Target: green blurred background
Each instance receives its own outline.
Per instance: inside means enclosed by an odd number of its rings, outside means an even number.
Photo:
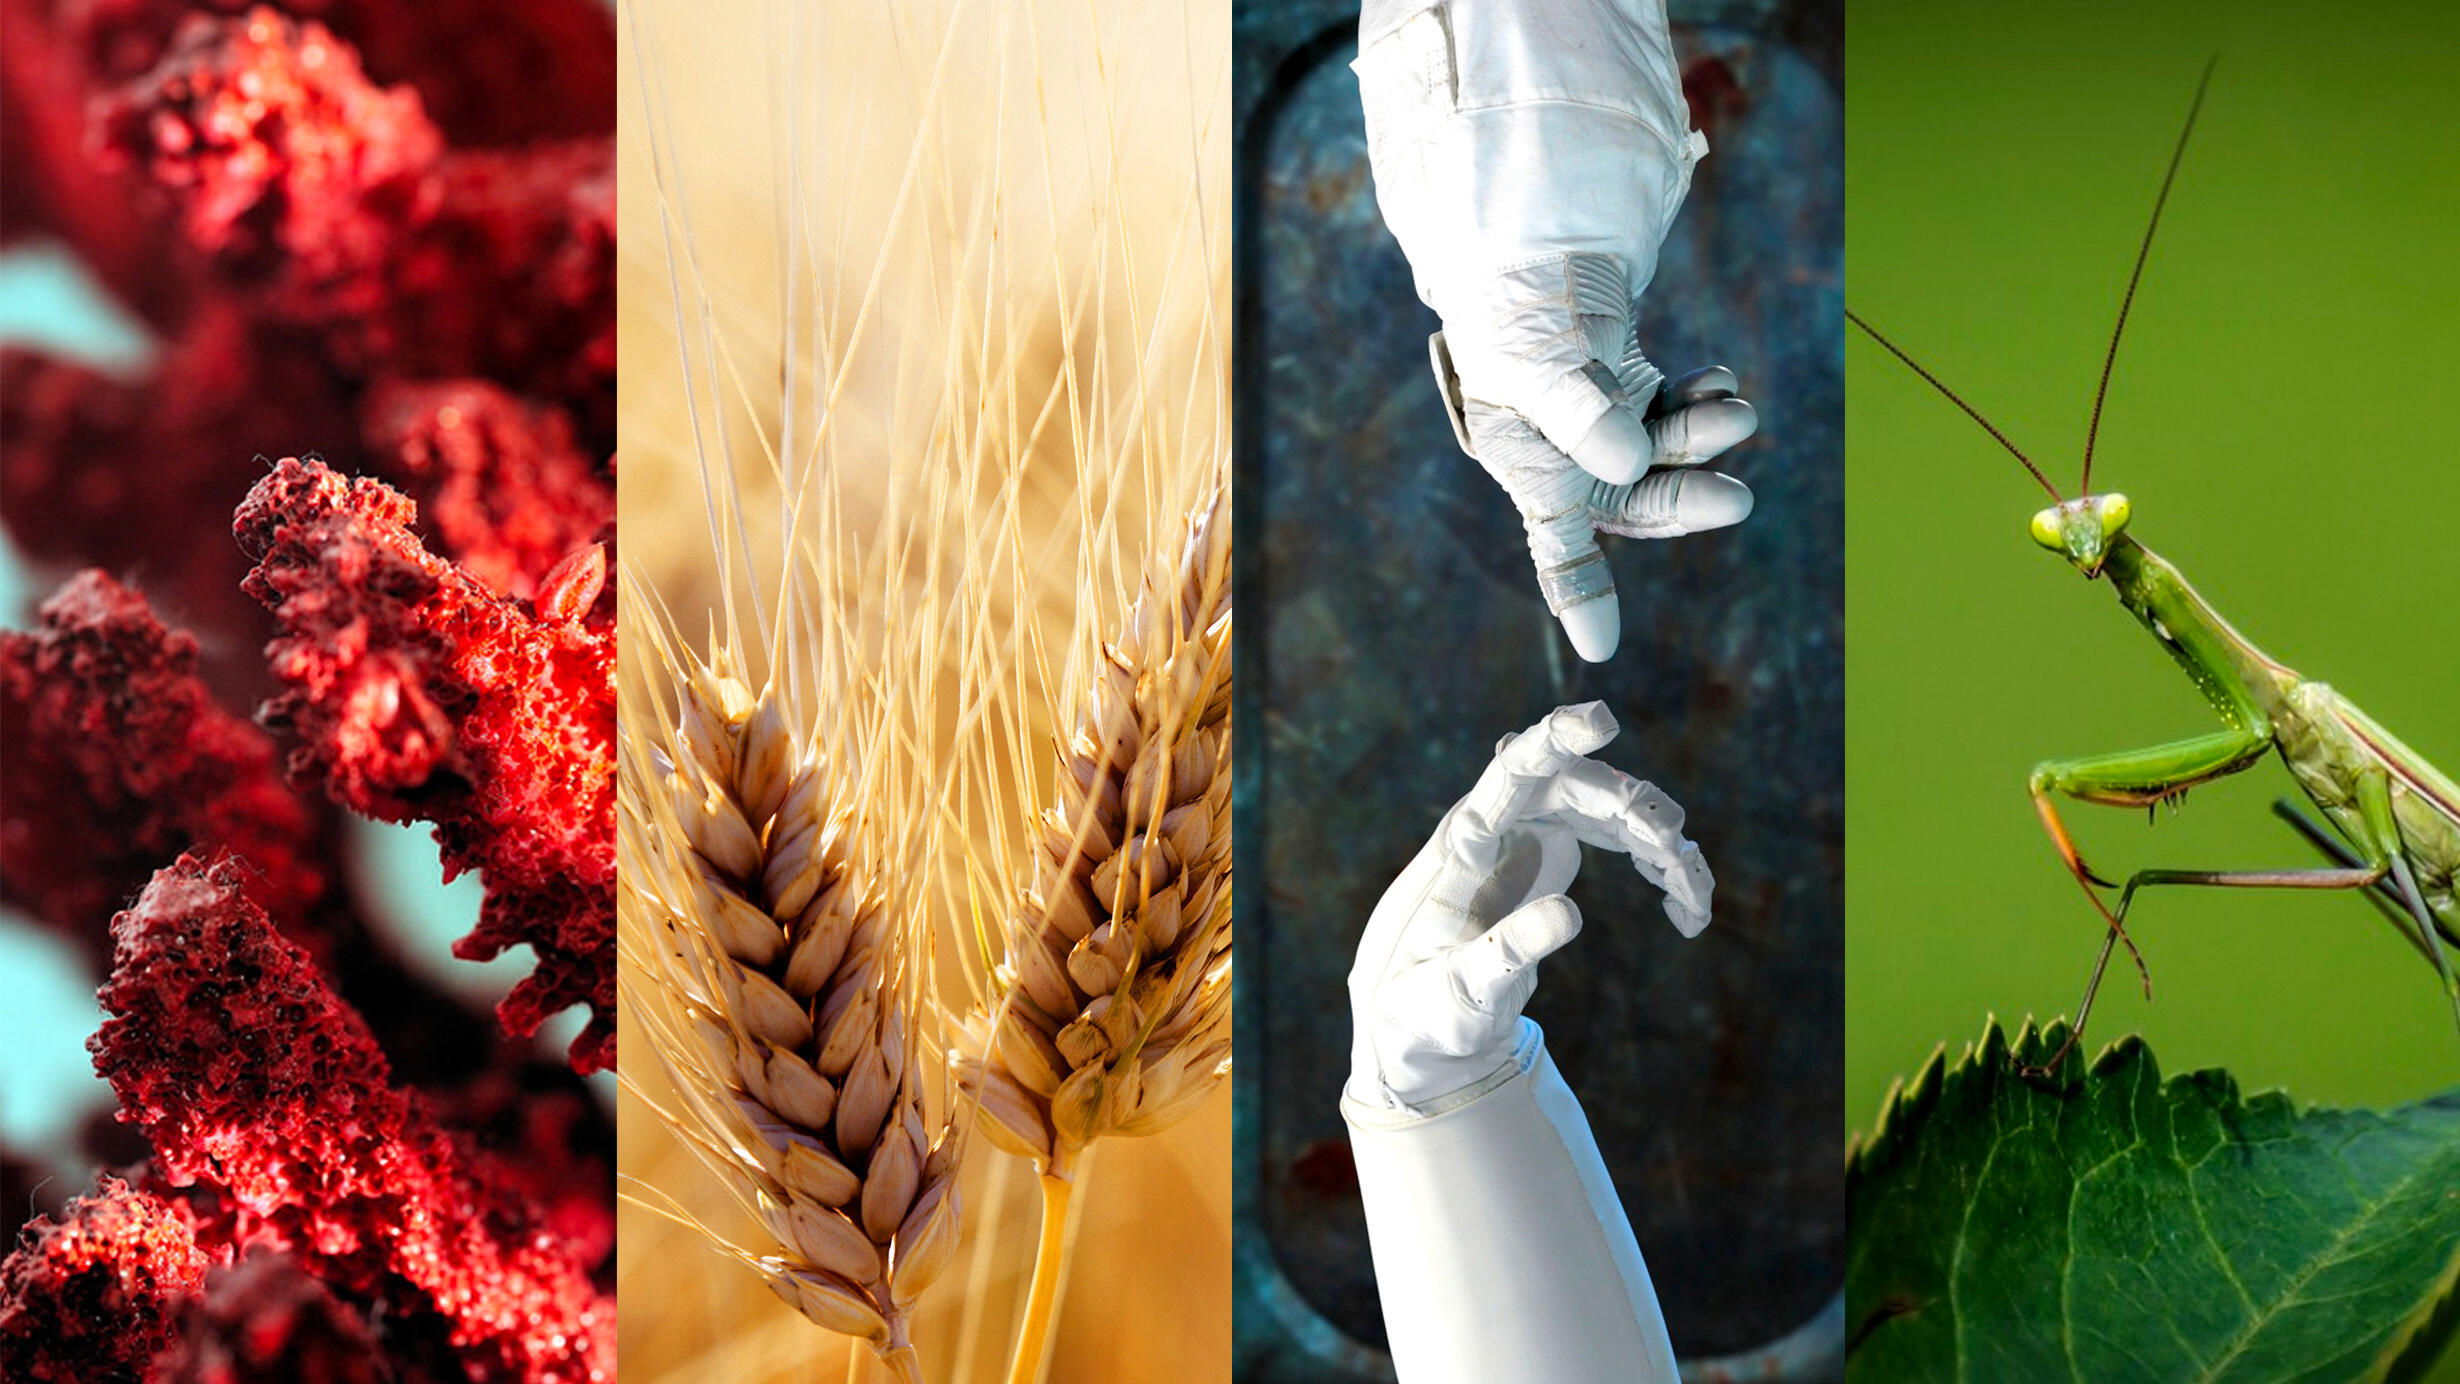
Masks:
[[[1982,5],[1853,0],[1848,28],[1848,301],[1994,419],[2072,494],[2096,373],[2131,258],[2203,60],[2222,60],[2147,270],[2102,424],[2094,487],[2130,494],[2137,537],[2174,561],[2240,629],[2293,667],[2336,686],[2449,771],[2460,762],[2460,467],[2449,434],[2460,355],[2460,12],[2419,6],[2131,4]],[[2030,543],[2025,523],[2045,497],[1982,433],[1859,333],[1848,344],[1848,1122],[1867,1130],[1889,1081],[1984,1022],[2070,1012],[2092,957],[2098,929],[2034,820],[2023,780],[2038,759],[2130,748],[2218,728],[2184,678],[2109,593]],[[2389,1104],[2460,1084],[2460,1044],[2430,974],[2366,904],[2348,896],[2173,890],[2147,896],[2133,921],[2157,982],[2149,1006],[2119,964],[2094,1019],[2092,1046],[2141,1030],[2169,1073],[2213,1065],[2312,1102]],[[2273,758],[2235,780],[2195,791],[2175,818],[2076,805],[2068,814],[2088,857],[2114,878],[2141,867],[2311,864],[2308,849],[2266,811],[2292,784]]]

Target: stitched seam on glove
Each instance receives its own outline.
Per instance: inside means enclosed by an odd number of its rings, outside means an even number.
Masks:
[[[1534,563],[1541,571],[1583,558],[1593,546],[1592,479],[1551,446],[1526,420],[1511,412],[1482,404],[1473,406],[1465,422],[1471,433],[1472,455],[1506,493],[1520,514]]]
[[[1448,954],[1443,958],[1448,989],[1454,999],[1474,1014],[1491,1018],[1498,1012],[1478,996],[1471,993],[1463,983],[1458,970],[1458,957]],[[1462,944],[1453,950],[1481,947],[1502,955],[1500,940],[1490,931]],[[1507,960],[1500,963],[1498,974],[1507,980],[1524,968]]]
[[[1666,380],[1664,373],[1648,360],[1640,348],[1637,304],[1633,304],[1630,327],[1619,360],[1614,364],[1613,372],[1627,399],[1644,413],[1655,402],[1662,391]]]
[[[1379,1132],[1409,1128],[1452,1115],[1516,1080],[1528,1078],[1543,1051],[1542,1032],[1533,1020],[1522,1018],[1513,1051],[1493,1072],[1461,1088],[1416,1104],[1404,1101],[1378,1081],[1386,1105],[1370,1105],[1345,1095],[1341,1103],[1345,1119],[1355,1128]]]

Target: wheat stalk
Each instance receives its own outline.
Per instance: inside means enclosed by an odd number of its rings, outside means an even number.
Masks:
[[[961,2],[806,16],[776,9],[755,47],[711,45],[721,75],[698,93],[668,56],[713,33],[674,5],[626,4],[640,69],[638,127],[656,233],[644,239],[668,309],[626,340],[666,342],[677,390],[628,393],[627,512],[653,515],[627,553],[678,580],[626,581],[625,647],[625,876],[650,882],[623,895],[624,1010],[675,1089],[625,1083],[766,1229],[741,1246],[699,1224],[668,1180],[632,1184],[633,1205],[705,1232],[814,1319],[897,1351],[902,1324],[948,1369],[998,1295],[991,1264],[1011,1261],[978,1224],[995,1197],[965,1209],[980,1245],[918,1320],[905,1268],[939,1252],[862,1222],[877,1153],[834,1140],[853,1087],[821,1063],[841,984],[879,984],[903,1054],[925,1132],[922,1178],[953,1177],[970,1131],[1007,1139],[1006,1121],[981,1121],[947,1067],[1012,1007],[1006,906],[1068,876],[1114,946],[1178,908],[1177,933],[1080,1003],[1066,1044],[1088,1067],[1042,1147],[1063,1175],[1101,1133],[1158,1130],[1217,1087],[1227,1056],[1227,505],[1218,498],[1227,432],[1225,209],[1215,197],[1227,132],[1183,87],[1226,93],[1227,45],[1192,41],[1223,26],[1134,5],[965,7]],[[821,1262],[794,1219],[786,1158],[802,1138],[865,1183],[837,1212],[881,1253],[880,1279],[863,1283]],[[1052,788],[1047,746],[1108,695],[1135,714],[1128,759],[1160,765],[1153,782],[1104,763],[1072,793]],[[1108,804],[1157,803],[1133,835],[1179,808],[1128,885],[1093,900],[1094,858],[1070,859],[1080,815],[1124,842],[1132,823],[1102,816]],[[852,922],[832,979],[804,994],[788,975],[805,920],[833,888]],[[1063,1219],[1046,1206],[1045,1242],[1027,1307],[1036,1358],[1055,1290]],[[707,517],[707,543],[678,563],[649,552],[684,503]],[[799,1056],[836,1094],[825,1119],[784,1120],[805,1079],[779,1052]],[[768,122],[707,120],[710,96],[765,85]],[[787,728],[786,784],[745,777],[777,739],[767,716]],[[1056,798],[1072,834],[1048,844],[1036,814]],[[815,1020],[808,1047],[797,1025],[764,985]],[[850,968],[865,945],[883,958],[876,980]],[[954,1009],[940,1004],[934,980],[969,991]],[[976,1165],[977,1194],[1007,1168]]]
[[[902,1381],[922,1378],[906,1328],[911,1303],[952,1260],[959,1240],[961,1130],[930,1124],[920,1043],[929,964],[928,932],[906,924],[875,872],[853,858],[855,776],[808,736],[781,680],[756,693],[739,677],[727,646],[702,663],[660,641],[658,651],[678,704],[674,720],[657,717],[655,737],[627,717],[623,890],[640,944],[627,959],[649,974],[627,988],[626,1003],[652,1008],[645,1025],[683,1104],[667,1116],[776,1239],[778,1253],[742,1252],[778,1295],[822,1327],[870,1341]]]
[[[1040,853],[1032,884],[1018,896],[986,1003],[967,1018],[953,1060],[994,1144],[1036,1163],[1045,1197],[1042,1242],[1011,1378],[1030,1382],[1039,1368],[1062,1257],[1059,1240],[1079,1158],[1098,1138],[1158,1133],[1189,1113],[1230,1071],[1232,947],[1229,523],[1218,488],[1194,512],[1178,560],[1148,575],[1118,639],[1104,646],[1069,739],[1060,749],[1057,801],[1040,814]]]

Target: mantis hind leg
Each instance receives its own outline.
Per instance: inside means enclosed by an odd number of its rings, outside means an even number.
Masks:
[[[2391,869],[2405,903],[2427,943],[2452,1012],[2456,1031],[2460,1031],[2460,979],[2456,979],[2452,963],[2433,918],[2424,901],[2406,855],[2393,855]]]
[[[2433,915],[2424,902],[2396,826],[2387,778],[2378,770],[2361,774],[2355,781],[2357,803],[2365,831],[2356,851],[2343,846],[2321,827],[2285,803],[2275,810],[2336,862],[2339,868],[2221,871],[2205,870],[2145,869],[2131,876],[2121,891],[2111,935],[2105,938],[2067,1040],[2042,1067],[2026,1069],[2029,1076],[2055,1072],[2082,1039],[2090,1009],[2124,921],[2140,889],[2167,886],[2357,890],[2391,914],[2399,929],[2435,968],[2452,1010],[2456,1029],[2460,1029],[2460,986]],[[2385,902],[2387,898],[2398,902],[2396,911]]]
[[[2388,873],[2365,894],[2367,901],[2392,925],[2397,935],[2429,965],[2436,965],[2435,946],[2426,936],[2397,879]],[[2362,866],[2364,860],[2324,823],[2299,809],[2286,798],[2274,802],[2272,811],[2318,851],[2345,868]],[[2436,919],[2432,925],[2445,941],[2460,945],[2449,926]]]
[[[2379,766],[2362,773],[2356,781],[2358,805],[2369,839],[2365,844],[2387,866],[2404,905],[2426,945],[2452,1010],[2456,1030],[2460,1030],[2460,987],[2435,919],[2424,901],[2399,830],[2392,801],[2388,775]]]
[[[2370,889],[2386,880],[2391,867],[2382,864],[2356,867],[2221,871],[2148,868],[2137,872],[2124,884],[2114,916],[2121,926],[2139,890],[2152,887],[2179,886],[2337,890]],[[2066,1040],[2044,1064],[2023,1070],[2029,1077],[2053,1074],[2081,1041],[2098,988],[2121,933],[2115,924],[2099,953]]]
[[[2460,1030],[2460,983],[2445,945],[2447,928],[2425,903],[2399,829],[2391,800],[2389,778],[2380,768],[2361,772],[2355,782],[2357,803],[2365,830],[2368,858],[2382,863],[2383,875],[2366,897],[2394,923],[2396,929],[2435,969],[2452,1010],[2456,1030]],[[2273,810],[2322,851],[2344,864],[2355,864],[2358,855],[2341,844],[2321,825],[2282,799]]]

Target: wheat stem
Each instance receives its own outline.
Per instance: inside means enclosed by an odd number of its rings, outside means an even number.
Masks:
[[[1016,1350],[1009,1374],[1009,1384],[1039,1384],[1044,1362],[1045,1349],[1066,1252],[1065,1234],[1074,1181],[1065,1172],[1052,1172],[1039,1177],[1042,1194],[1041,1227],[1034,1274]]]

